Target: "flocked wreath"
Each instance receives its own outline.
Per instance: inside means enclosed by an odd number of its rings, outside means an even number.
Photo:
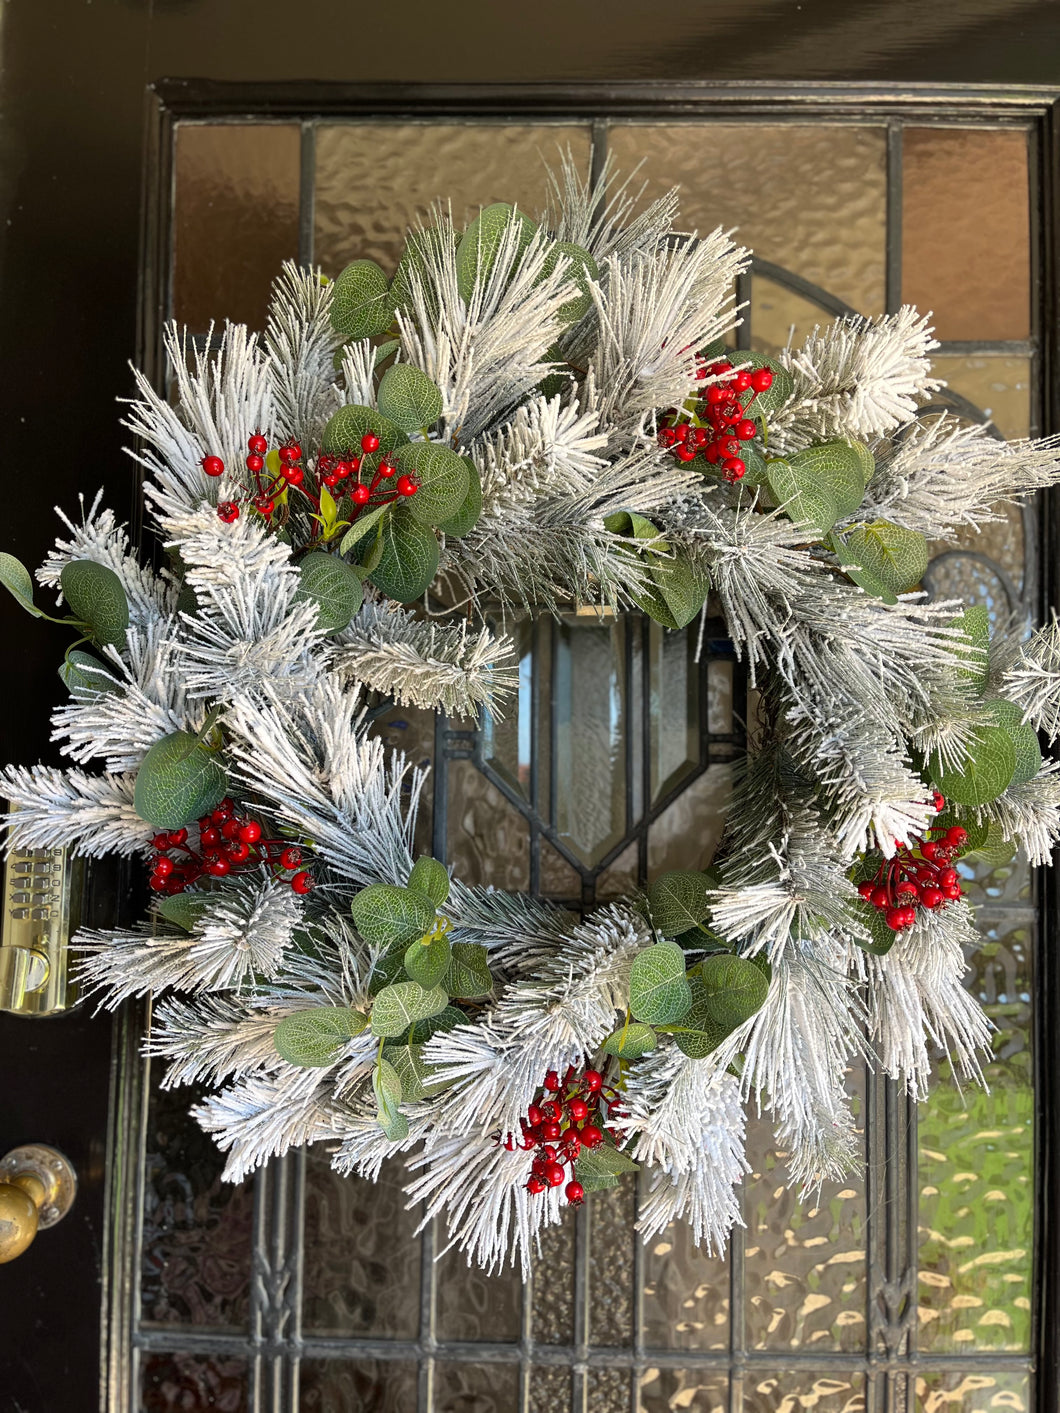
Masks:
[[[14,843],[143,857],[155,905],[139,929],[81,932],[82,976],[113,1005],[134,994],[156,997],[149,1052],[171,1062],[166,1082],[214,1086],[195,1115],[227,1153],[231,1180],[296,1144],[325,1140],[337,1170],[376,1177],[385,1158],[404,1155],[408,1194],[482,1267],[530,1259],[538,1231],[587,1194],[646,1169],[639,1225],[646,1238],[681,1217],[698,1241],[717,1249],[738,1216],[747,1099],[771,1112],[793,1181],[814,1184],[853,1165],[857,1142],[843,1077],[854,1054],[923,1094],[935,1046],[974,1078],[990,1026],[961,981],[977,937],[956,864],[1016,846],[1044,864],[1060,829],[1060,776],[1038,747],[1060,733],[1060,628],[990,622],[985,609],[925,600],[928,543],[998,518],[998,506],[1060,480],[1060,442],[1004,442],[949,415],[916,415],[931,389],[929,328],[915,312],[835,322],[770,360],[724,347],[738,319],[731,291],[748,255],[719,230],[701,239],[675,235],[676,192],[636,214],[628,187],[587,183],[565,159],[540,224],[506,204],[489,205],[461,232],[441,205],[409,236],[394,278],[358,259],[333,280],[288,265],[278,279],[264,336],[233,325],[203,352],[170,328],[171,400],[142,378],[128,418],[165,567],[146,566],[97,499],[36,572],[80,637],[60,669],[69,699],[54,712],[54,736],[74,766],[6,769]],[[581,918],[531,896],[467,885],[411,846],[423,774],[372,736],[365,708],[371,694],[459,715],[501,711],[515,680],[504,622],[514,611],[639,610],[678,630],[704,612],[710,595],[755,687],[748,745],[717,856]],[[3,583],[36,615],[30,574],[4,554]]]

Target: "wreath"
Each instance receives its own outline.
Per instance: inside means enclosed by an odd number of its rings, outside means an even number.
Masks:
[[[292,1146],[325,1141],[336,1170],[376,1178],[385,1159],[403,1155],[409,1196],[482,1268],[530,1260],[540,1230],[590,1194],[646,1169],[639,1225],[646,1240],[679,1217],[713,1250],[737,1220],[748,1100],[770,1112],[794,1182],[813,1185],[851,1169],[858,1145],[843,1078],[855,1055],[922,1095],[937,1048],[963,1077],[977,1078],[990,1024],[961,981],[977,937],[958,865],[1020,846],[1041,865],[1060,833],[1060,778],[1038,743],[1060,733],[1060,628],[991,621],[985,607],[927,601],[928,544],[998,518],[998,507],[1060,480],[1058,440],[1003,442],[949,414],[918,415],[932,389],[929,326],[911,307],[878,319],[842,319],[770,359],[725,345],[739,318],[731,292],[748,256],[720,230],[701,238],[676,233],[676,191],[638,213],[629,185],[583,179],[568,156],[551,177],[551,202],[538,223],[509,204],[488,205],[461,231],[441,204],[408,237],[395,275],[357,259],[333,280],[289,264],[277,280],[264,334],[229,325],[203,348],[169,327],[170,398],[141,375],[126,418],[161,553],[152,568],[98,498],[66,527],[36,577],[78,636],[59,669],[69,697],[53,714],[54,737],[73,765],[5,769],[13,844],[143,858],[153,906],[138,928],[80,931],[81,976],[111,1007],[137,994],[155,997],[148,1053],[170,1062],[166,1082],[208,1085],[195,1117],[227,1153],[231,1181]],[[414,857],[413,830],[424,774],[372,735],[369,708],[382,698],[464,716],[501,712],[516,680],[506,626],[517,612],[559,613],[575,605],[609,614],[638,609],[673,631],[719,612],[751,679],[748,745],[716,856],[582,917],[531,896],[461,883],[439,859]],[[0,577],[26,610],[43,618],[28,570],[3,554]]]

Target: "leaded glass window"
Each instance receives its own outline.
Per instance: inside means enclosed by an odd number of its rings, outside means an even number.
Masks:
[[[462,1413],[662,1413],[673,1408],[745,1413],[1030,1409],[1035,1210],[1032,985],[1038,922],[1029,873],[1020,859],[962,868],[985,937],[968,980],[997,1024],[986,1090],[959,1095],[945,1068],[920,1112],[887,1083],[854,1069],[848,1079],[864,1137],[864,1175],[802,1198],[790,1189],[769,1128],[753,1121],[744,1220],[724,1258],[696,1251],[680,1228],[643,1247],[633,1233],[637,1196],[630,1186],[598,1194],[562,1228],[548,1230],[531,1282],[474,1273],[417,1227],[393,1175],[376,1186],[335,1176],[321,1151],[288,1155],[240,1188],[219,1183],[219,1155],[188,1118],[189,1093],[164,1090],[136,1059],[136,1021],[130,1018],[118,1116],[110,1361],[133,1365],[139,1407]],[[258,119],[175,122],[161,165],[174,176],[164,266],[169,310],[201,333],[211,317],[261,322],[270,278],[283,257],[320,262],[330,274],[359,254],[393,265],[402,228],[435,195],[451,194],[455,211],[504,198],[533,209],[545,196],[541,160],[561,145],[598,165],[609,150],[626,171],[646,157],[647,198],[680,181],[688,227],[734,226],[756,258],[738,293],[749,304],[739,343],[769,353],[838,313],[880,314],[907,299],[934,310],[945,404],[1011,438],[1039,430],[1036,136],[1031,120],[895,112],[808,120],[791,111],[740,119],[569,120]],[[630,889],[662,867],[699,866],[717,839],[746,704],[746,685],[720,621],[672,635],[636,615],[604,621],[576,614],[515,625],[520,648],[519,699],[505,719],[472,724],[381,705],[376,730],[434,769],[434,795],[418,821],[423,840],[470,880],[528,889],[580,905]],[[932,593],[986,603],[994,615],[1032,614],[1038,605],[1038,516],[1013,510],[1003,524],[935,553],[926,583]]]

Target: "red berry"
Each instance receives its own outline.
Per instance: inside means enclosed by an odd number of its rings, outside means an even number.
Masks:
[[[550,1145],[546,1144],[541,1149],[539,1157],[542,1163],[546,1165],[557,1160],[557,1152],[556,1148]]]
[[[301,486],[304,480],[304,471],[298,466],[291,465],[284,467],[282,473],[284,478],[289,485],[296,487]]]
[[[938,845],[932,841],[927,841],[921,847],[920,851],[924,858],[928,860],[935,860],[939,851]]]
[[[542,1111],[537,1105],[532,1104],[528,1107],[527,1114],[527,1123],[529,1127],[534,1127],[540,1124],[543,1118]]]
[[[719,404],[725,401],[728,396],[727,391],[719,384],[714,384],[706,389],[706,399],[709,404]]]
[[[570,1100],[567,1105],[567,1111],[571,1119],[577,1122],[582,1122],[589,1116],[589,1107],[582,1098],[576,1097]]]
[[[397,485],[397,490],[400,495],[407,497],[411,496],[416,493],[418,486],[409,475],[403,475],[398,478]]]
[[[526,1185],[527,1191],[534,1195],[538,1195],[546,1190],[546,1183],[538,1176],[532,1176],[528,1181]]]
[[[902,930],[907,924],[905,920],[906,914],[906,909],[893,907],[887,909],[885,916],[885,920],[888,927],[895,931]]]
[[[601,1130],[594,1125],[589,1125],[582,1128],[580,1135],[580,1140],[583,1146],[590,1149],[596,1148],[604,1141],[604,1136]]]
[[[944,888],[959,882],[959,876],[956,870],[951,867],[948,867],[941,870],[938,876],[938,884]]]
[[[768,368],[762,368],[757,370],[752,374],[751,381],[751,385],[755,392],[763,392],[767,390],[772,386],[773,380],[773,376],[772,371]]]
[[[896,894],[900,896],[905,895],[914,898],[918,897],[920,891],[916,883],[908,879],[903,879],[896,887]]]
[[[674,450],[674,454],[679,461],[686,463],[693,461],[696,455],[696,451],[694,446],[690,446],[686,443],[679,443]]]
[[[302,456],[302,451],[300,446],[297,442],[292,442],[286,447],[287,457],[283,458],[283,451],[281,451],[281,459],[285,459],[291,462],[295,462],[300,460]]]
[[[695,427],[692,433],[692,439],[696,447],[701,447],[705,445],[711,437],[708,429],[701,427]]]
[[[731,483],[742,479],[746,472],[746,466],[744,461],[737,457],[725,457],[722,463],[724,479]]]
[[[169,847],[176,848],[185,844],[188,836],[186,828],[182,828],[169,834]]]
[[[603,1088],[603,1076],[599,1072],[592,1069],[586,1069],[582,1080],[587,1091],[592,1094],[598,1093]]]
[[[239,840],[235,840],[234,842],[230,843],[227,849],[228,856],[232,863],[239,864],[245,862],[249,856],[250,851],[249,846]]]
[[[321,478],[322,484],[329,488],[334,488],[338,483],[339,478],[334,472],[325,473]]]
[[[716,444],[711,444],[706,447],[704,454],[707,461],[712,464],[716,464],[720,458],[720,453]]]
[[[718,445],[722,454],[727,457],[736,457],[741,449],[738,438],[731,436],[724,436],[718,439]]]
[[[362,484],[358,484],[351,490],[351,498],[354,504],[360,506],[366,505],[370,498],[370,491],[368,487]]]
[[[955,900],[961,897],[961,888],[959,883],[953,883],[951,884],[944,884],[940,887],[944,897],[948,900]]]
[[[205,849],[214,848],[221,842],[221,832],[212,824],[210,824],[200,830],[200,846]]]
[[[201,464],[205,473],[209,476],[214,477],[220,477],[224,471],[224,464],[222,459],[215,455],[208,455],[202,459]]]
[[[260,472],[264,466],[264,458],[256,453],[252,453],[246,457],[246,464],[248,469],[254,473]]]
[[[871,881],[864,881],[858,885],[858,893],[864,900],[869,900],[876,885]]]
[[[713,362],[709,369],[710,373],[718,375],[726,372],[730,372],[732,368],[732,363],[725,359]]]
[[[966,831],[961,826],[952,826],[947,830],[946,837],[947,844],[956,849],[963,848],[967,841],[968,836]]]
[[[206,872],[215,877],[225,877],[231,870],[231,864],[228,858],[223,856],[218,856],[210,861],[206,866]]]
[[[272,498],[264,494],[254,498],[252,502],[254,508],[267,517],[271,515],[274,509],[275,504]]]
[[[945,797],[936,789],[933,793],[933,800],[934,806],[937,812],[941,812],[945,808],[946,802]]]
[[[282,851],[279,861],[282,869],[289,870],[298,868],[302,861],[302,855],[300,849],[293,847],[288,847]],[[531,1120],[531,1122],[538,1122],[539,1120]]]
[[[348,478],[352,472],[352,468],[349,462],[345,461],[340,461],[335,464],[333,473],[338,480],[343,480]]]
[[[889,906],[890,901],[890,896],[887,890],[883,887],[879,886],[875,886],[870,894],[869,899],[873,906],[879,909]]]
[[[584,1189],[582,1184],[576,1180],[572,1180],[565,1186],[565,1194],[568,1201],[571,1205],[578,1205],[582,1203],[584,1199]]]
[[[558,1163],[549,1163],[546,1169],[545,1179],[549,1186],[556,1187],[560,1185],[564,1182],[565,1174],[564,1168]]]
[[[167,855],[162,855],[154,860],[152,865],[154,874],[158,877],[165,878],[173,873],[175,868],[174,862]]]
[[[362,437],[360,443],[362,451],[366,454],[374,453],[379,447],[379,438],[374,432],[368,431]]]
[[[239,829],[239,837],[242,842],[249,844],[255,844],[260,840],[262,833],[261,826],[255,821],[251,820],[246,823],[241,825]]]
[[[744,392],[751,388],[752,384],[752,375],[748,370],[744,369],[737,372],[733,381],[735,388],[738,393]]]
[[[557,1092],[561,1090],[562,1085],[557,1072],[555,1070],[551,1070],[544,1076],[543,1087],[550,1092]]]
[[[689,423],[681,423],[675,430],[675,436],[677,441],[684,442],[688,440],[690,435],[691,429]]]
[[[291,881],[291,887],[294,892],[301,895],[309,893],[314,885],[310,873],[306,871],[303,871],[295,874]]]
[[[171,838],[168,833],[159,833],[152,838],[151,845],[156,851],[164,851],[172,847]]]
[[[232,523],[239,518],[239,508],[237,504],[233,502],[223,502],[218,504],[217,509],[218,516],[225,523]]]
[[[757,430],[756,424],[749,419],[742,419],[736,426],[736,435],[741,440],[750,440],[755,437]]]
[[[570,1161],[576,1160],[580,1152],[581,1146],[581,1140],[573,1129],[569,1128],[564,1131],[562,1138],[563,1144]]]
[[[658,433],[658,442],[664,447],[671,447],[677,439],[676,434],[672,428],[662,428]]]
[[[160,875],[155,874],[150,877],[148,881],[149,888],[157,892],[167,891],[168,880]]]
[[[248,450],[252,453],[259,455],[264,456],[268,448],[268,444],[266,438],[258,432],[248,439]]]
[[[549,1142],[555,1142],[559,1140],[561,1136],[561,1127],[560,1123],[554,1120],[548,1120],[541,1125],[542,1137]]]
[[[936,886],[929,884],[922,888],[921,893],[921,901],[924,907],[928,909],[936,909],[943,903],[944,899],[942,891]]]

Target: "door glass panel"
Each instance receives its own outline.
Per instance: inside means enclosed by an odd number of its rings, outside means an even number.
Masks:
[[[474,1272],[405,1206],[396,1167],[377,1186],[333,1174],[326,1145],[276,1161],[241,1189],[219,1184],[220,1157],[186,1116],[190,1093],[149,1086],[140,1247],[142,1317],[130,1316],[143,1408],[208,1407],[482,1413],[702,1409],[860,1413],[863,1408],[966,1410],[1027,1408],[1034,1206],[1030,999],[1036,919],[1027,869],[1021,859],[960,866],[985,939],[969,981],[998,1025],[986,1091],[958,1091],[945,1068],[920,1109],[880,1080],[853,1072],[849,1081],[866,1160],[864,1176],[799,1196],[768,1125],[752,1116],[744,1218],[724,1256],[696,1250],[677,1224],[644,1248],[633,1230],[638,1198],[630,1185],[599,1194],[544,1238],[529,1282]],[[1037,352],[1004,341],[1027,338],[1029,240],[1025,132],[915,128],[898,145],[880,121],[820,124],[767,119],[759,123],[598,123],[596,133],[626,172],[644,156],[650,196],[682,180],[687,225],[735,224],[758,256],[741,341],[771,351],[846,307],[876,315],[901,282],[939,316],[942,338],[976,343],[942,348],[938,366],[953,388],[938,399],[1015,437],[1038,422]],[[416,828],[418,843],[450,861],[464,880],[532,890],[578,905],[644,885],[658,869],[700,866],[716,843],[747,709],[747,684],[719,621],[679,634],[664,634],[632,614],[618,623],[573,615],[521,626],[520,697],[505,722],[447,722],[407,708],[381,711],[375,730],[435,773]],[[534,209],[546,196],[540,161],[564,142],[588,158],[588,124],[307,122],[303,125],[198,124],[179,127],[176,203],[178,315],[203,326],[207,315],[260,309],[279,260],[315,230],[316,256],[332,273],[357,255],[394,263],[402,227],[435,195],[451,192],[458,207],[512,197]],[[1036,519],[1016,513],[955,545],[939,545],[925,585],[936,597],[965,596],[1006,615],[1035,603]],[[976,172],[972,188],[1015,273],[982,262],[975,225],[947,182],[928,181],[944,160]],[[193,245],[211,211],[246,243],[220,297]],[[940,232],[950,228],[967,259],[941,258]],[[290,214],[299,150],[311,174]],[[246,154],[272,142],[266,181]],[[285,249],[274,229],[251,212],[277,211]],[[244,192],[224,176],[250,172]],[[961,273],[960,304],[947,266]]]

